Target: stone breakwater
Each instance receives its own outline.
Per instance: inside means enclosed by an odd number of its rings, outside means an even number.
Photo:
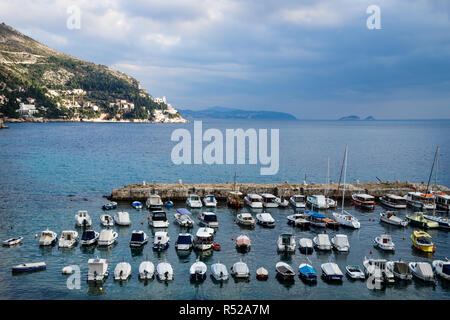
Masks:
[[[338,189],[338,183],[328,184],[293,184],[289,183],[277,184],[237,183],[236,186],[232,183],[201,184],[185,183],[170,183],[134,184],[114,189],[108,199],[116,201],[144,201],[152,194],[157,194],[164,200],[184,201],[189,195],[194,193],[202,197],[208,194],[214,194],[218,200],[225,200],[230,191],[237,189],[245,195],[251,193],[261,194],[264,193],[270,193],[278,196],[289,197],[295,194],[311,195],[316,194],[325,194],[331,197],[339,198],[342,197],[342,183]],[[411,191],[418,191],[425,192],[427,188],[427,184],[421,184],[405,182],[383,182],[377,183],[371,182],[369,183],[345,184],[345,195],[346,199],[350,199],[352,194],[357,193],[366,193],[378,197],[388,194],[404,195]],[[446,187],[433,185],[431,189],[435,191],[441,191],[449,193],[450,189]]]

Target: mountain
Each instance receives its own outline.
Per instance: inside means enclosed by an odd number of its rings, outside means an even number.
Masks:
[[[358,116],[354,115],[350,115],[348,116],[342,117],[338,120],[343,121],[363,121],[361,120],[368,121],[372,121],[376,119],[373,116],[369,116],[363,119],[362,119]]]
[[[260,120],[298,120],[296,117],[288,113],[272,111],[253,111],[230,108],[222,107],[213,107],[202,110],[180,110],[184,117],[188,119],[237,119]]]
[[[52,49],[19,32],[13,28],[2,23],[0,29],[0,112],[9,117],[19,117],[18,111],[20,103],[28,105],[25,114],[30,117],[41,116],[45,118],[68,119],[98,119],[109,120],[138,119],[152,121],[158,115],[162,118],[182,119],[179,113],[164,102],[156,102],[146,91],[141,89],[138,81],[132,77],[121,72],[113,70],[106,66],[87,62]]]

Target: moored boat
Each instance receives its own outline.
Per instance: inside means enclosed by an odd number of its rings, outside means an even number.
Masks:
[[[406,219],[408,220],[410,225],[415,226],[426,229],[437,228],[439,227],[439,223],[425,218],[423,212],[415,212],[414,214],[406,215]]]
[[[194,239],[192,235],[188,233],[180,233],[175,243],[175,247],[178,251],[179,250],[187,251],[192,249],[194,244]]]
[[[242,193],[238,191],[230,191],[227,196],[227,205],[232,208],[237,209],[241,208],[242,207],[244,202],[242,198]]]
[[[155,233],[154,237],[153,246],[153,250],[156,251],[161,251],[166,250],[169,246],[169,244],[170,238],[167,232],[163,231],[159,231]]]
[[[32,272],[44,270],[46,269],[46,263],[44,262],[37,262],[35,263],[25,263],[17,265],[12,267],[12,271],[13,273]]]
[[[175,222],[182,227],[189,228],[193,227],[195,223],[193,219],[191,217],[191,212],[188,210],[184,208],[179,208],[175,210],[178,212],[174,214]]]
[[[22,236],[18,236],[20,237],[11,238],[3,241],[2,244],[4,246],[12,246],[20,244],[23,240],[23,238]]]
[[[359,279],[365,279],[365,275],[359,265],[347,265],[346,268],[346,274],[352,279],[358,280]]]
[[[206,279],[206,276],[207,268],[206,264],[199,260],[199,258],[197,258],[197,261],[193,264],[191,265],[190,270],[190,279],[194,281],[202,281]]]
[[[144,280],[148,280],[153,279],[154,275],[155,268],[153,263],[150,261],[143,261],[139,266],[139,279]]]
[[[199,228],[196,234],[194,245],[195,249],[202,250],[200,251],[205,251],[211,249],[212,249],[213,244],[214,240],[214,229],[205,227],[201,228]]]
[[[375,207],[375,199],[373,196],[366,194],[361,193],[359,194],[353,194],[352,197],[352,203],[357,207],[362,208],[360,209],[373,210]]]
[[[436,210],[435,196],[434,194],[430,194],[418,192],[409,192],[408,194],[404,196],[405,200],[407,201],[407,205],[414,209],[425,210]]]
[[[345,227],[347,227],[355,229],[359,229],[360,227],[360,223],[358,219],[345,211],[341,213],[333,212],[333,216],[336,221],[341,225]]]
[[[443,192],[432,192],[435,196],[436,209],[441,210],[448,213],[450,209],[450,195],[447,194]]]
[[[165,212],[161,210],[156,210],[152,212],[151,220],[150,218],[149,223],[149,225],[153,227],[154,228],[166,228],[169,226],[169,222],[168,220]]]
[[[110,202],[103,205],[102,208],[104,210],[112,210],[117,208],[117,202],[112,201],[114,202]]]
[[[450,219],[445,217],[441,217],[432,215],[424,215],[424,218],[438,223],[439,225],[438,227],[441,229],[449,230],[450,228]]]
[[[311,239],[305,238],[301,238],[299,241],[299,249],[301,253],[306,254],[312,254],[313,252],[313,242]]]
[[[364,256],[363,264],[365,273],[367,277],[371,277],[374,288],[380,288],[379,285],[384,284],[395,283],[394,275],[386,266],[387,260],[383,259],[371,259]]]
[[[117,212],[114,216],[114,223],[120,226],[127,226],[131,225],[131,220],[130,220],[128,212]]]
[[[139,231],[133,230],[130,241],[130,247],[141,247],[148,243],[148,237],[146,233],[144,231],[140,230]]]
[[[261,194],[263,207],[268,208],[274,208],[278,207],[278,203],[274,200],[276,200],[276,198],[273,194],[263,193],[265,194]]]
[[[125,262],[121,262],[117,264],[114,270],[114,280],[119,281],[124,281],[128,280],[131,276],[132,271],[131,266],[129,263]]]
[[[337,264],[332,262],[327,262],[329,263],[323,263],[321,266],[322,272],[322,276],[323,276],[325,280],[332,281],[342,281],[343,276],[342,272]]]
[[[173,280],[174,274],[173,269],[170,263],[169,263],[165,261],[160,263],[159,263],[156,268],[156,273],[159,280],[164,281],[169,281]]]
[[[432,263],[433,271],[440,277],[445,280],[450,281],[450,262],[447,257],[446,260],[434,260]]]
[[[278,262],[275,267],[277,274],[278,277],[284,280],[293,280],[295,276],[295,272],[293,268],[288,264],[284,262]]]
[[[340,252],[348,252],[350,248],[350,246],[347,235],[343,234],[336,234],[331,240],[332,245],[334,249]]]
[[[278,207],[285,208],[288,206],[289,206],[289,201],[281,197],[282,198],[278,197],[275,200],[275,201],[278,205]]]
[[[202,208],[202,202],[199,196],[195,194],[190,194],[186,201],[186,206],[190,207],[191,208]]]
[[[76,231],[70,230],[66,230],[61,232],[61,236],[58,242],[58,247],[63,248],[71,248],[75,246],[78,242],[78,232]]]
[[[75,216],[76,222],[76,226],[79,227],[88,227],[92,226],[92,220],[87,211],[85,210],[79,210]]]
[[[218,228],[219,224],[218,220],[217,219],[217,215],[213,212],[201,212],[198,216],[199,222],[200,220],[200,225],[210,228]]]
[[[240,213],[236,215],[236,223],[240,225],[245,227],[249,227],[253,228],[254,227],[256,223],[253,217],[250,213]]]
[[[262,198],[260,195],[256,194],[247,194],[244,198],[244,203],[248,206],[252,208],[257,209],[263,208]]]
[[[206,208],[207,207],[216,207],[217,205],[217,201],[214,195],[210,194],[208,195],[207,195],[203,198],[203,202]]]
[[[42,246],[51,246],[55,244],[56,244],[57,239],[57,235],[55,232],[51,231],[48,229],[45,230],[41,232],[41,236],[39,240],[39,245]]]
[[[236,238],[236,245],[239,250],[243,251],[247,251],[250,249],[251,243],[250,238],[246,235],[241,235]]]
[[[225,265],[219,262],[212,264],[210,268],[212,277],[217,281],[224,281],[228,280],[229,276],[228,271]]]
[[[289,202],[294,208],[299,209],[304,209],[306,206],[305,196],[303,195],[298,194],[296,195],[292,195],[294,196],[290,197]]]
[[[84,230],[80,242],[82,246],[87,246],[92,245],[97,243],[99,237],[99,233],[93,230]]]
[[[407,207],[407,203],[405,198],[397,195],[391,194],[386,194],[385,196],[379,197],[379,199],[382,204],[391,208],[398,209],[404,209]]]
[[[309,227],[310,223],[306,218],[306,215],[301,213],[294,213],[296,214],[289,215],[287,216],[288,224],[290,224],[297,227],[303,228],[305,229]]]
[[[434,282],[435,278],[432,267],[428,262],[410,262],[409,264],[409,268],[412,274],[416,277],[424,281],[429,282]]]
[[[394,211],[389,211],[385,212],[381,212],[380,215],[380,221],[393,225],[398,226],[405,227],[409,224],[408,220],[399,218],[397,215],[398,214]]]
[[[102,229],[99,235],[98,242],[98,246],[109,246],[115,243],[118,237],[118,233],[115,231],[111,229]]]
[[[286,233],[280,235],[277,241],[277,251],[280,252],[285,252],[294,253],[296,245],[295,241],[295,237],[291,234]]]
[[[374,246],[386,251],[395,251],[395,245],[393,241],[391,236],[387,234],[383,234],[379,236],[376,236],[373,241],[374,242]]]
[[[101,225],[106,227],[110,227],[114,226],[114,222],[113,218],[109,215],[107,214],[103,214],[105,215],[101,215],[100,219]]]
[[[250,272],[248,267],[246,263],[242,261],[242,258],[240,261],[235,263],[231,268],[231,275],[235,277],[236,278],[244,279],[248,279],[250,275]]]
[[[275,226],[275,220],[270,213],[262,212],[264,213],[260,213],[256,214],[256,220],[258,224],[264,227],[270,228],[274,228]]]
[[[267,280],[268,278],[268,270],[263,267],[261,267],[256,270],[256,278],[259,280]]]
[[[108,271],[108,264],[106,259],[101,259],[97,257],[97,258],[88,260],[88,265],[89,269],[88,270],[87,281],[90,282],[101,282],[105,281],[108,276],[109,272]]]
[[[404,262],[406,261],[398,260],[400,261],[390,261],[386,262],[386,267],[393,273],[395,277],[401,280],[408,280],[412,279],[412,275],[409,269],[408,263]]]
[[[311,264],[303,263],[301,264],[300,264],[298,268],[299,274],[300,277],[306,281],[313,282],[317,280],[317,275],[316,271],[312,265]]]
[[[143,208],[143,204],[142,203],[138,201],[134,201],[133,203],[132,201],[132,207],[136,209],[137,210],[139,210]]]
[[[146,205],[147,209],[154,210],[161,210],[163,205],[163,203],[160,196],[156,194],[152,194],[147,198],[146,203]]]
[[[328,251],[330,251],[332,247],[328,234],[325,234],[321,233],[323,234],[318,234],[317,236],[313,238],[313,242],[317,250]]]
[[[306,197],[306,204],[310,206],[313,209],[325,209],[329,208],[329,206],[324,195],[312,195]]]
[[[415,248],[420,251],[427,253],[434,253],[436,247],[432,241],[432,237],[427,233],[423,231],[419,230],[414,230],[410,237],[411,237],[412,243],[414,247]]]
[[[312,211],[305,211],[305,216],[308,221],[309,221],[311,226],[316,227],[325,228],[326,226],[326,222],[323,220],[328,217],[320,213]]]

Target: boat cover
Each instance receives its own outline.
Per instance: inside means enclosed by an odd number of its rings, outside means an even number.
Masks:
[[[261,221],[268,222],[274,222],[274,221],[273,217],[269,214],[271,213],[261,213],[259,216]]]
[[[204,221],[209,222],[216,222],[217,220],[217,216],[215,214],[211,213],[207,214],[204,214]]]
[[[131,241],[141,242],[144,241],[144,233],[142,232],[134,232],[133,234],[132,232]]]
[[[334,241],[335,245],[340,246],[348,246],[349,244],[348,240],[346,235],[336,235]]]
[[[306,211],[305,214],[307,214],[311,216],[312,217],[319,219],[327,218],[328,217],[324,215],[313,211]]]
[[[445,274],[450,275],[450,264],[448,263],[444,264],[443,263],[442,272]]]
[[[190,215],[191,213],[190,211],[185,208],[180,208],[176,209],[177,212],[182,215]]]
[[[338,266],[334,263],[326,263],[322,265],[322,270],[328,275],[343,275],[341,271]]]
[[[318,234],[317,236],[318,244],[321,245],[330,245],[330,241],[328,235],[326,234]]]
[[[248,266],[243,262],[238,262],[234,264],[233,269],[235,273],[242,274],[247,274],[249,271]]]
[[[177,241],[178,244],[192,244],[192,239],[190,235],[179,235]]]
[[[303,238],[299,240],[299,243],[301,247],[312,247],[313,245],[312,240],[307,238]]]
[[[416,267],[417,273],[421,274],[425,276],[433,276],[433,273],[431,265],[428,263],[417,263]]]
[[[308,265],[305,265],[301,267],[300,266],[299,271],[303,274],[316,274],[316,272],[314,268]]]
[[[407,263],[403,262],[394,262],[394,272],[398,273],[399,274],[409,274],[409,268]]]
[[[292,268],[288,265],[283,263],[284,264],[277,264],[277,266],[276,267],[279,272],[283,274],[295,274]]]

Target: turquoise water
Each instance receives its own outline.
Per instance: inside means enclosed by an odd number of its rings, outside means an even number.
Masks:
[[[148,244],[141,252],[128,248],[132,229],[143,229],[152,239],[152,230],[146,224],[148,211],[135,211],[127,202],[118,206],[129,211],[132,221],[132,227],[118,228],[119,236],[118,244],[109,250],[76,248],[71,250],[61,250],[56,247],[41,249],[33,235],[48,227],[55,232],[74,228],[74,215],[77,210],[86,209],[93,218],[95,230],[100,231],[101,205],[107,201],[102,196],[110,193],[112,189],[126,184],[147,181],[177,182],[179,178],[186,182],[215,182],[232,181],[235,170],[240,182],[302,182],[306,173],[308,182],[324,182],[326,177],[327,157],[331,158],[331,179],[337,182],[345,144],[349,144],[348,181],[373,181],[378,177],[384,180],[427,181],[436,145],[441,146],[438,183],[450,186],[449,121],[381,121],[371,122],[303,121],[286,123],[268,122],[225,122],[213,121],[203,123],[204,128],[280,128],[280,172],[275,176],[259,176],[259,165],[173,165],[170,160],[170,152],[175,143],[170,141],[171,131],[181,127],[192,128],[192,124],[184,125],[61,123],[33,124],[10,124],[10,129],[0,131],[0,238],[4,239],[20,234],[25,238],[21,246],[14,248],[0,248],[0,298],[7,299],[224,299],[353,299],[450,299],[449,285],[439,280],[434,287],[414,280],[407,284],[397,284],[378,291],[368,290],[364,282],[355,282],[345,279],[341,285],[328,284],[320,280],[313,286],[307,285],[297,278],[294,284],[281,283],[275,278],[274,266],[279,260],[288,261],[295,269],[306,259],[298,251],[290,257],[276,254],[276,239],[282,232],[293,232],[296,237],[313,237],[317,230],[301,231],[288,226],[286,218],[292,209],[270,209],[277,222],[275,229],[263,229],[258,226],[253,230],[242,229],[233,222],[234,213],[222,204],[216,209],[220,225],[216,238],[222,250],[200,258],[209,266],[219,260],[229,267],[241,258],[248,263],[252,274],[250,282],[236,282],[231,279],[222,285],[214,284],[210,278],[200,284],[191,284],[189,280],[189,268],[196,258],[195,251],[184,257],[175,252],[174,243],[180,230],[173,222],[174,209],[169,210],[171,245],[165,253],[154,253]],[[343,269],[349,264],[362,264],[363,257],[373,252],[372,256],[411,261],[430,261],[450,255],[449,233],[441,230],[430,231],[437,246],[436,254],[431,258],[421,256],[411,248],[409,237],[413,228],[399,229],[378,223],[378,214],[383,208],[378,205],[374,212],[367,213],[347,207],[361,221],[362,229],[354,231],[342,229],[338,231],[348,235],[352,246],[349,254],[325,253],[314,253],[310,258],[316,270],[331,258]],[[88,286],[85,280],[88,259],[96,256],[108,258],[111,273],[116,264],[123,260],[130,262],[133,269],[133,277],[126,284],[115,283],[110,275],[101,292],[98,288]],[[147,258],[155,264],[165,259],[174,266],[175,280],[167,284],[155,280],[147,283],[139,282],[137,275],[139,263]],[[80,290],[69,290],[66,286],[66,276],[61,275],[61,268],[71,264],[80,265],[83,276]],[[48,270],[36,273],[16,276],[11,275],[11,265],[34,261],[46,261]],[[397,247],[395,254],[385,254],[373,248],[372,238],[384,232],[390,232]],[[249,253],[243,254],[236,251],[233,240],[241,233],[247,233],[253,242]],[[261,265],[270,271],[270,278],[266,283],[255,280],[255,271]],[[177,202],[176,207],[185,205]]]

